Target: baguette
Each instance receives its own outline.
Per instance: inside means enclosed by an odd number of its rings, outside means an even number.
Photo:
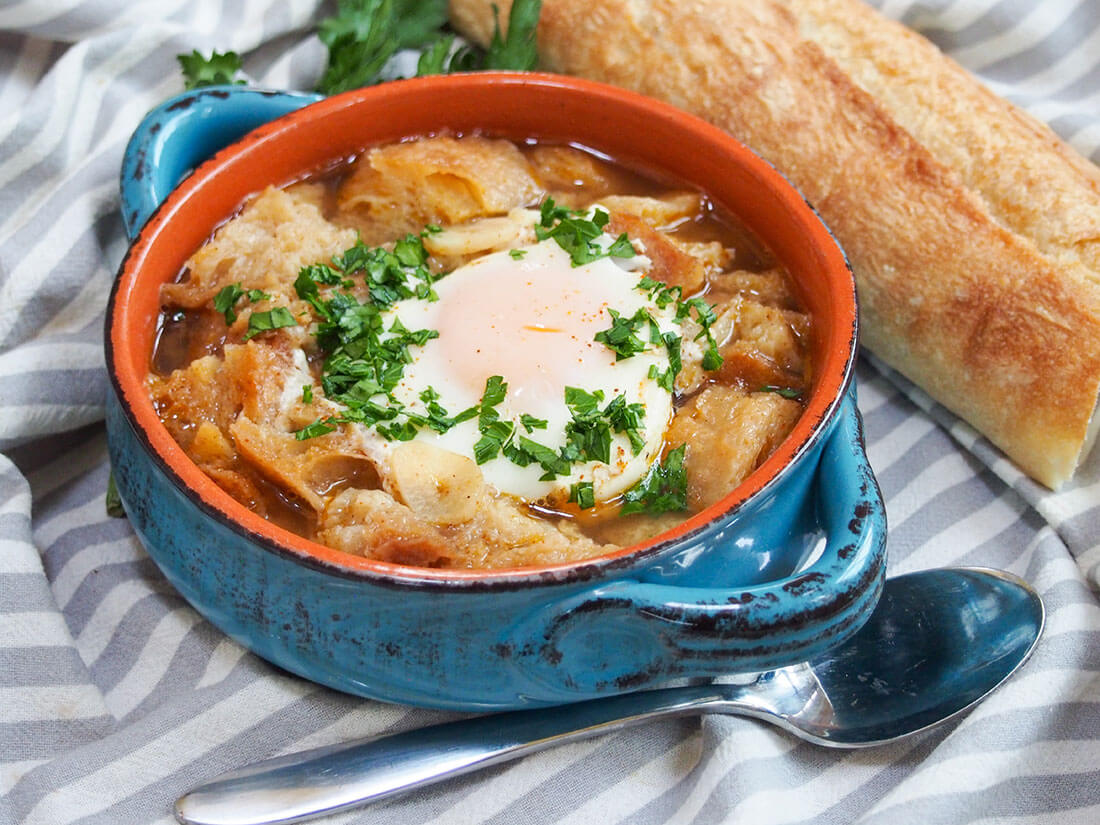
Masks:
[[[602,0],[544,0],[538,35],[542,68],[619,85],[668,101],[724,128],[782,171],[816,207],[848,253],[858,284],[863,345],[988,437],[1032,477],[1054,489],[1070,477],[1086,451],[1100,387],[1100,171],[1061,142],[1047,127],[994,95],[926,40],[856,0]],[[451,0],[452,23],[468,38],[486,44],[493,30],[493,0]],[[504,21],[510,3],[499,3]]]

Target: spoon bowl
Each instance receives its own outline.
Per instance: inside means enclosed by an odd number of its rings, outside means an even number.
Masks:
[[[176,818],[187,825],[263,825],[296,822],[350,808],[564,743],[636,725],[655,718],[712,712],[748,716],[770,722],[811,743],[838,748],[859,748],[895,742],[956,717],[987,696],[1027,660],[1042,632],[1045,611],[1039,595],[1023,580],[1006,572],[977,568],[927,570],[890,579],[870,619],[853,637],[811,662],[764,673],[747,683],[666,688],[582,702],[567,706],[481,716],[412,731],[325,747],[263,761],[206,783],[176,801]]]

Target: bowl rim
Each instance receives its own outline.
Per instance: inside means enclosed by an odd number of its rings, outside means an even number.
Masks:
[[[781,483],[805,455],[830,433],[853,380],[859,340],[858,304],[854,277],[845,252],[813,206],[778,170],[728,133],[687,112],[659,100],[608,84],[544,72],[478,72],[413,78],[355,90],[325,98],[267,122],[222,149],[191,171],[167,196],[133,238],[121,262],[109,296],[105,320],[106,362],[109,380],[125,420],[149,459],[194,506],[227,528],[270,553],[328,574],[393,586],[451,590],[499,590],[588,581],[616,575],[618,571],[668,551],[731,516]],[[415,567],[351,555],[308,539],[267,521],[224,492],[187,456],[160,421],[145,388],[145,375],[137,375],[119,355],[131,338],[124,322],[128,308],[127,295],[141,281],[137,274],[176,210],[189,198],[197,196],[213,172],[229,164],[248,147],[259,142],[286,140],[301,119],[321,118],[343,107],[381,105],[392,96],[413,91],[429,95],[471,85],[476,88],[533,87],[550,94],[575,94],[647,111],[647,115],[674,120],[687,137],[723,144],[730,156],[747,165],[783,199],[789,215],[803,218],[804,229],[832,280],[840,283],[839,272],[846,272],[839,328],[848,328],[845,356],[839,370],[816,379],[805,408],[795,426],[771,455],[722,499],[652,539],[591,558],[529,567],[469,569]]]

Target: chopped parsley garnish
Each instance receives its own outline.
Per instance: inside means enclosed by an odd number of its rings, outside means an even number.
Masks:
[[[343,280],[364,276],[374,305],[385,308],[399,300],[414,297],[431,300],[438,299],[432,287],[434,279],[427,265],[428,254],[418,236],[410,234],[396,242],[393,252],[381,247],[371,247],[359,240],[354,246],[332,259],[331,269]],[[315,274],[311,272],[309,277],[320,283],[331,283],[332,273],[323,271]],[[308,296],[299,289],[299,296],[309,301]]]
[[[694,339],[706,338],[707,344],[702,363],[703,370],[714,371],[721,367],[723,361],[711,328],[716,320],[714,308],[699,296],[686,300],[682,300],[682,289],[678,286],[670,286],[658,280],[645,276],[639,280],[636,288],[646,292],[658,307],[663,309],[671,304],[675,304],[677,322],[681,322],[694,311],[696,320],[702,329]],[[676,375],[680,370],[680,344],[670,344],[668,333],[662,336],[669,351],[670,361],[675,363],[675,368],[669,372],[657,374],[655,370],[651,370],[650,377],[660,377],[663,381],[662,385],[672,391]]]
[[[416,76],[434,75],[447,73],[451,54],[455,39],[454,35],[446,35],[430,43],[421,53],[417,63]]]
[[[332,432],[337,429],[337,423],[343,423],[335,417],[325,419],[320,419],[295,432],[295,436],[297,440],[304,440],[324,435]]]
[[[621,233],[608,248],[606,254],[611,257],[626,258],[634,257],[637,252],[626,233]]]
[[[519,466],[527,466],[531,463],[536,463],[544,470],[544,474],[540,477],[539,481],[550,481],[561,475],[569,475],[571,463],[560,453],[556,452],[551,448],[536,442],[523,436],[519,436],[514,442],[510,442],[504,445],[503,452],[508,459]]]
[[[504,399],[508,386],[500,376],[490,376],[475,412],[467,411],[468,418],[477,415],[480,438],[473,448],[474,460],[480,465],[501,455],[522,468],[536,463],[545,471],[539,480],[546,481],[569,474],[573,464],[589,461],[610,463],[611,432],[625,433],[636,456],[645,445],[639,430],[645,414],[643,404],[626,404],[625,396],[618,396],[602,411],[599,406],[604,396],[601,390],[593,393],[574,387],[565,388],[565,399],[573,418],[565,427],[566,445],[557,451],[518,433],[512,421],[501,420],[497,407]],[[534,429],[546,429],[547,422],[523,413],[519,420],[529,434]]]
[[[645,415],[645,406],[640,403],[627,404],[625,395],[619,395],[611,401],[603,411],[603,415],[607,420],[613,431],[625,434],[630,442],[633,454],[638,455],[645,445],[645,441],[640,432]]]
[[[227,325],[233,324],[238,316],[235,310],[235,306],[242,297],[246,297],[251,302],[257,302],[271,299],[272,296],[258,289],[244,290],[241,283],[237,282],[223,287],[216,295],[213,302],[215,310],[223,314]]]
[[[270,310],[262,312],[253,312],[249,318],[248,329],[244,336],[244,340],[248,340],[262,332],[299,325],[290,310],[285,307],[276,307]]]
[[[609,214],[598,207],[587,211],[578,211],[556,205],[551,197],[541,203],[539,221],[535,226],[536,238],[540,240],[552,239],[571,256],[572,266],[579,266],[609,256],[627,258],[637,254],[624,232],[610,246],[606,247],[595,241],[604,234],[604,228],[610,220]]]
[[[652,301],[662,310],[671,304],[680,302],[682,297],[682,288],[678,286],[672,286],[648,276],[643,276],[635,287],[647,293]]]
[[[623,432],[630,442],[633,454],[638,455],[645,443],[640,431],[645,414],[645,407],[641,403],[627,404],[624,395],[617,396],[602,411],[599,406],[605,396],[599,389],[592,393],[572,386],[565,389],[565,400],[573,418],[566,426],[566,445],[562,449],[563,457],[573,462],[586,461],[598,461],[606,464],[610,463],[610,448],[613,432]]]
[[[245,81],[235,77],[242,70],[240,55],[232,51],[221,53],[213,51],[208,59],[197,50],[193,50],[191,54],[182,54],[176,55],[184,77],[185,88],[189,90],[214,85],[244,85]]]
[[[113,476],[113,472],[108,474],[107,487],[105,498],[105,505],[106,513],[109,517],[116,518],[126,518],[126,513]]]
[[[310,304],[317,316],[316,341],[324,356],[320,385],[327,398],[348,408],[339,415],[319,420],[296,434],[301,439],[329,433],[340,423],[358,423],[374,427],[383,437],[393,440],[410,440],[420,427],[426,426],[443,433],[465,418],[450,417],[435,397],[422,397],[427,407],[427,416],[406,409],[392,394],[410,359],[409,346],[422,346],[439,335],[435,330],[409,330],[395,317],[387,329],[382,311],[403,298],[433,298],[432,278],[427,265],[428,255],[418,236],[409,235],[397,242],[393,251],[368,246],[360,241],[328,262],[302,267],[294,285],[297,296]],[[364,303],[348,291],[360,277],[367,286],[370,299]],[[467,418],[477,413],[464,412]]]
[[[488,377],[480,403],[478,417],[478,429],[482,436],[474,446],[474,457],[477,464],[483,464],[497,456],[506,442],[513,436],[513,422],[500,420],[499,412],[495,409],[503,400],[507,392],[507,384],[500,375]]]
[[[656,380],[658,385],[670,393],[674,392],[676,379],[682,368],[681,349],[682,337],[671,332],[662,334],[662,339],[665,344],[669,360],[669,367],[663,371],[658,370],[657,365],[651,365],[649,371],[649,377]]]
[[[721,367],[723,361],[711,328],[716,319],[714,308],[701,297],[697,297],[677,303],[677,319],[682,320],[690,316],[691,310],[695,311],[696,319],[702,330],[695,336],[695,340],[706,337],[707,347],[702,362],[703,370],[714,371]]]
[[[239,299],[244,293],[240,283],[236,283],[225,286],[221,289],[214,298],[213,303],[215,310],[224,314],[226,324],[229,325],[235,322],[238,316],[235,310],[235,305]]]
[[[642,480],[624,494],[620,514],[624,516],[636,513],[644,513],[655,515],[667,512],[683,511],[687,509],[687,483],[684,463],[685,445],[681,445],[667,453],[663,461],[654,463]]]
[[[521,422],[527,432],[530,433],[535,429],[546,429],[548,425],[547,421],[543,419],[539,419],[525,413],[520,416]]]
[[[478,403],[452,416],[442,404],[439,391],[429,386],[418,394],[423,407],[408,407],[393,394],[412,358],[409,349],[439,337],[435,329],[410,330],[386,310],[401,300],[434,298],[428,255],[419,236],[409,234],[390,250],[367,246],[360,241],[328,262],[302,267],[295,283],[296,294],[314,310],[312,329],[323,358],[319,387],[327,399],[343,407],[338,413],[320,417],[294,434],[300,441],[334,432],[341,424],[354,423],[371,427],[385,439],[408,442],[426,427],[443,434],[460,422],[476,419],[478,438],[471,453],[479,466],[502,456],[518,466],[538,465],[544,482],[570,474],[574,465],[590,462],[611,464],[611,446],[617,435],[624,435],[634,456],[645,450],[645,407],[619,394],[605,404],[605,392],[566,386],[563,396],[571,418],[564,426],[564,445],[554,449],[527,436],[548,427],[548,421],[524,413],[513,419],[502,417],[501,408],[509,388],[502,375],[490,376]],[[661,332],[645,307],[628,318],[611,311],[612,327],[595,336],[623,359],[662,342],[669,352],[669,368],[662,373],[652,368],[649,374],[671,392],[680,364],[680,335]],[[653,513],[687,509],[683,445],[652,466],[642,480],[624,495],[620,514]],[[678,320],[694,315],[713,346],[714,310],[701,299],[680,302],[678,290],[651,283],[643,288],[676,303]],[[288,308],[251,313],[248,336],[298,323]],[[238,284],[218,294],[217,309],[231,312],[242,296],[255,300],[271,297],[246,291]],[[594,484],[590,481],[571,484],[569,500],[583,510],[595,506]],[[358,283],[367,287],[365,301],[348,291]],[[303,403],[313,403],[313,385],[302,386]]]
[[[661,340],[660,333],[655,321],[645,308],[641,307],[629,318],[624,317],[614,309],[607,309],[612,318],[612,326],[608,329],[596,333],[593,340],[603,343],[616,354],[616,360],[623,360],[646,350],[650,343],[656,343]],[[641,339],[637,334],[643,327],[649,330],[648,342]]]
[[[578,482],[570,486],[570,491],[569,502],[577,504],[580,509],[589,509],[595,506],[594,486],[592,482]]]
[[[527,250],[521,249],[510,249],[509,252],[510,257],[515,260],[522,260],[527,255]]]
[[[800,400],[803,394],[803,390],[792,387],[784,387],[773,385],[766,385],[759,388],[758,392],[772,392],[784,398],[792,400]]]

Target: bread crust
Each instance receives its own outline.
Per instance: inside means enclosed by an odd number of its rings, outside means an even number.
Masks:
[[[857,279],[864,346],[987,436],[1034,478],[1054,488],[1071,476],[1081,456],[1100,387],[1100,172],[1035,120],[993,95],[925,40],[856,0],[601,0],[544,0],[538,40],[543,68],[624,86],[676,104],[728,130],[781,170],[818,209],[849,255]],[[486,43],[494,25],[490,0],[451,0],[452,21],[468,37]],[[503,21],[510,3],[499,3]]]

